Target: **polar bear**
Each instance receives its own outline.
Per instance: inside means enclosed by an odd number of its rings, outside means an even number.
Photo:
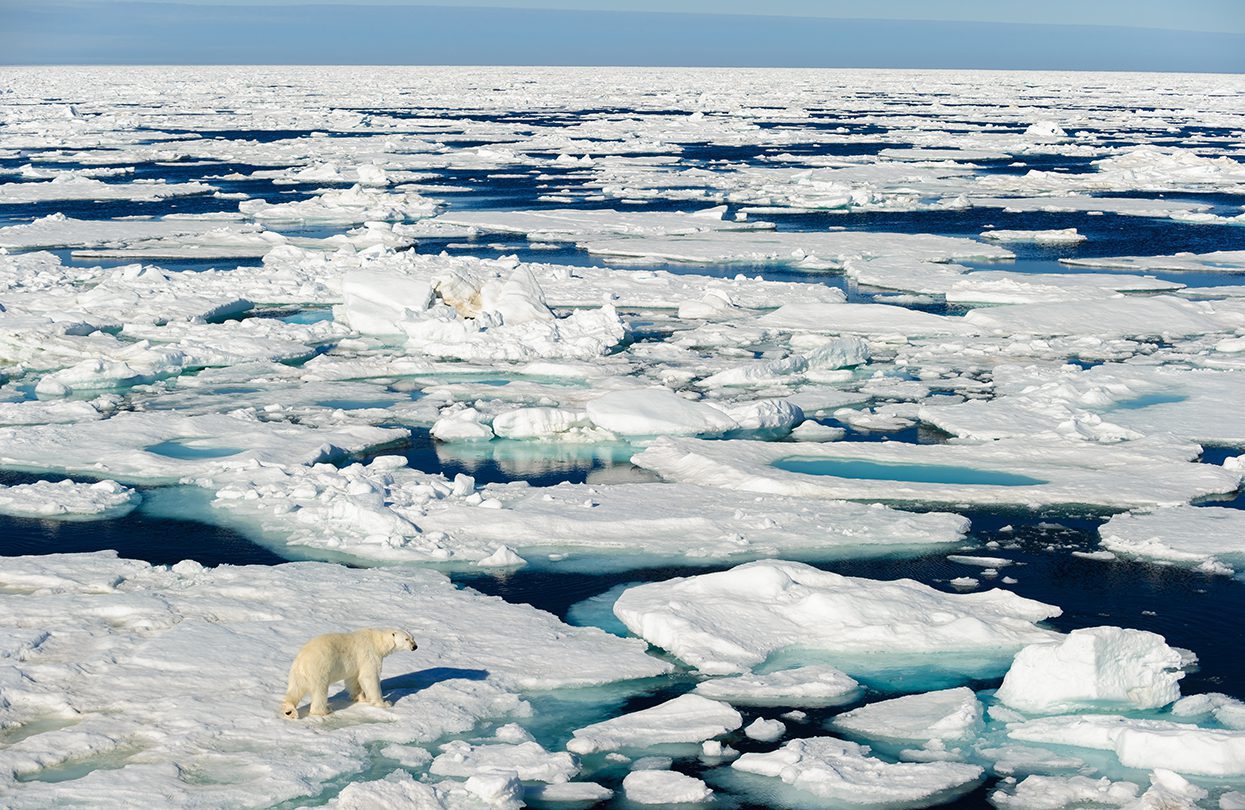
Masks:
[[[378,629],[368,628],[346,633],[325,634],[313,638],[302,647],[291,666],[286,694],[281,708],[284,716],[290,719],[298,718],[298,705],[307,694],[311,695],[309,716],[323,716],[329,713],[327,702],[328,687],[335,682],[344,681],[351,699],[379,707],[390,705],[381,698],[380,673],[383,658],[398,650],[414,650],[418,648],[410,634],[400,629]]]

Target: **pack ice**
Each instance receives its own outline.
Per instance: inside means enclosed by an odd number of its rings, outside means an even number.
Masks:
[[[879,581],[842,576],[794,562],[760,561],[724,571],[642,585],[626,590],[614,605],[614,613],[634,633],[709,675],[746,672],[773,654],[789,648],[801,648],[827,654],[974,653],[1007,656],[1028,643],[1052,639],[1057,635],[1038,626],[1039,621],[1059,615],[1059,609],[1000,590],[971,594],[946,594],[911,580]]]

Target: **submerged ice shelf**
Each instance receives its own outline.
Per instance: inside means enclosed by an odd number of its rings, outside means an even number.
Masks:
[[[0,806],[120,805],[137,789],[178,806],[628,807],[677,801],[708,806],[1237,807],[1245,790],[1245,685],[1228,639],[1240,635],[1240,486],[1245,467],[1245,305],[1239,76],[517,69],[0,69],[0,554],[23,553],[0,567]],[[368,624],[402,624],[421,645],[385,665],[391,709],[344,706],[326,721],[283,722],[274,706],[292,653],[309,635]],[[63,551],[112,548],[169,566]],[[278,562],[296,564],[205,568],[194,562]]]

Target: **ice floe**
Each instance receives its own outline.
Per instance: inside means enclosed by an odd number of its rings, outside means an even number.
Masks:
[[[797,445],[739,440],[726,445],[698,439],[661,438],[633,457],[633,462],[671,481],[705,484],[746,492],[801,497],[882,501],[1001,504],[1098,504],[1109,506],[1176,505],[1204,495],[1234,492],[1241,482],[1238,472],[1192,462],[1200,448],[1164,437],[1107,444],[1035,436],[1031,439],[1011,438],[984,444],[918,445],[895,443],[801,443]]]
[[[617,717],[575,730],[567,748],[576,754],[585,755],[622,749],[649,748],[656,745],[680,743],[700,743],[740,728],[743,724],[741,715],[728,705],[693,694],[686,694],[653,707]]]
[[[518,691],[608,683],[660,674],[669,666],[645,654],[640,643],[563,625],[550,615],[453,587],[444,576],[428,572],[361,571],[320,563],[208,569],[187,561],[169,569],[96,554],[9,558],[0,572],[8,666],[0,674],[5,698],[0,723],[13,736],[0,755],[0,777],[9,807],[40,807],[51,803],[126,804],[137,783],[177,804],[252,806],[317,795],[332,780],[358,773],[376,743],[429,744],[482,723],[531,713]],[[276,710],[289,662],[298,646],[327,627],[391,625],[397,622],[419,639],[419,652],[389,658],[383,688],[393,707],[341,707],[326,721],[288,721]],[[568,774],[567,763],[554,755],[538,775],[558,779]],[[458,749],[464,760],[493,757],[494,748]],[[70,768],[83,774],[69,783],[55,780]],[[228,655],[204,655],[204,650],[228,650]]]
[[[87,520],[117,517],[132,511],[141,501],[141,495],[136,491],[108,480],[87,484],[65,480],[58,482],[39,481],[34,483],[9,486],[0,485],[0,514],[16,517],[68,520]]]
[[[1076,630],[1060,641],[1029,646],[1018,653],[996,694],[997,699],[1016,709],[1033,714],[1065,713],[1078,710],[1135,709],[1157,709],[1172,703],[1180,696],[1179,680],[1184,677],[1183,667],[1188,663],[1182,653],[1166,644],[1162,637],[1151,632],[1113,627],[1095,627]]]
[[[630,587],[615,603],[614,612],[631,631],[707,674],[745,673],[774,653],[795,647],[829,654],[871,654],[976,652],[984,656],[1008,654],[1029,643],[1054,639],[1056,635],[1036,623],[1059,614],[1059,609],[1000,590],[960,595],[943,593],[911,580],[880,581],[842,576],[799,563],[766,561],[744,564],[731,570]]]
[[[1132,512],[1114,516],[1099,528],[1100,542],[1103,548],[1116,554],[1195,567],[1206,571],[1230,573],[1245,562],[1245,515],[1240,510],[1216,507],[1179,506],[1165,509]]]
[[[737,771],[778,780],[795,790],[773,797],[782,805],[790,807],[813,807],[828,802],[847,805],[896,807],[934,805],[950,800],[975,784],[983,774],[981,767],[966,764],[945,762],[919,763],[890,763],[872,756],[867,746],[828,737],[814,737],[791,741],[772,753],[745,753],[730,766]]]

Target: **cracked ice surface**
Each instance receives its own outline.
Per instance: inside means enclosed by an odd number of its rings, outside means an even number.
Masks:
[[[455,588],[442,576],[429,572],[360,571],[322,563],[207,569],[187,561],[169,570],[104,554],[10,558],[0,572],[7,666],[0,682],[5,698],[0,725],[12,737],[0,754],[0,789],[10,807],[39,807],[54,803],[125,804],[138,783],[177,804],[224,807],[256,807],[317,793],[331,781],[357,771],[369,745],[380,742],[425,745],[489,721],[531,714],[520,694],[523,690],[595,685],[662,674],[669,666],[645,654],[642,645],[594,630],[567,627],[548,614]],[[388,658],[383,686],[393,708],[350,707],[334,698],[334,713],[323,721],[283,719],[277,708],[293,650],[326,627],[389,626],[397,623],[418,638],[419,651]],[[87,772],[71,782],[39,781],[74,766]],[[540,775],[564,780],[565,769]]]
[[[746,564],[730,570],[628,588],[615,604],[614,612],[631,631],[708,674],[742,673],[784,648],[799,647],[834,653],[972,652],[1009,655],[1027,643],[1052,639],[1057,635],[1035,624],[1060,613],[1059,609],[1000,590],[960,595],[942,593],[909,579],[884,582],[842,576],[799,563],[764,561]]]
[[[1061,636],[1039,624],[1060,610],[1001,590],[957,594],[950,587],[996,580],[1040,597],[1045,584],[1019,536],[979,544],[1003,509],[1134,510],[1075,535],[1123,557],[1179,564],[1143,578],[1103,578],[1112,597],[1177,578],[1193,581],[1183,611],[1240,565],[1238,506],[1190,506],[1240,486],[1245,441],[1239,76],[642,70],[234,68],[0,70],[0,512],[40,529],[42,543],[76,528],[51,521],[108,520],[132,509],[137,538],[195,557],[181,537],[141,538],[148,516],[237,529],[280,554],[382,566],[374,572],[324,565],[170,570],[100,556],[11,559],[0,567],[0,805],[121,804],[141,790],[175,805],[262,806],[297,798],[337,807],[518,808],[522,803],[739,799],[761,804],[926,806],[994,779],[972,798],[1002,807],[1241,805],[1240,685],[1206,649],[1201,675],[1175,644],[1234,633],[1234,614],[1169,623],[1169,605],[1104,600],[1102,625]],[[291,653],[326,624],[403,623],[421,649],[387,667],[397,704],[390,711],[351,707],[320,724],[275,719],[275,698]],[[583,592],[601,626],[647,639],[702,671],[672,670],[640,644],[574,628],[415,569],[435,563],[522,601]],[[773,560],[697,576],[700,570],[774,557],[828,566],[912,565],[922,582],[842,576]],[[962,657],[984,666],[913,693]],[[70,474],[84,481],[28,482],[12,470]],[[919,672],[906,681],[877,675],[891,666]]]

